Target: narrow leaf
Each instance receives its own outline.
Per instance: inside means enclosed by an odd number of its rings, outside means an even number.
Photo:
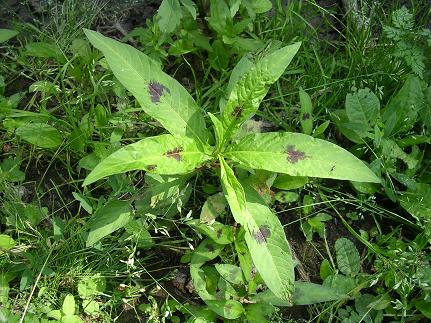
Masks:
[[[273,52],[259,61],[249,69],[247,73],[243,74],[239,81],[235,85],[230,93],[229,98],[223,110],[221,120],[225,129],[225,140],[231,137],[235,131],[239,128],[242,123],[254,115],[258,108],[260,103],[266,95],[270,86],[280,77],[299,49],[301,43],[296,43],[282,48]]]
[[[198,148],[194,140],[187,138],[177,138],[168,134],[158,136],[145,138],[135,143],[124,147],[110,155],[95,167],[85,180],[83,186],[88,185],[102,178],[110,175],[122,173],[133,170],[144,170],[158,174],[183,174],[191,171],[210,158]]]
[[[242,165],[256,169],[263,169],[275,172],[284,173],[294,176],[304,176],[339,179],[364,182],[380,182],[379,178],[360,160],[344,149],[336,145],[329,142],[298,133],[258,133],[245,136],[235,145],[231,146],[225,154],[225,156]]]
[[[291,298],[293,292],[294,268],[290,248],[287,242],[282,226],[278,219],[265,204],[257,192],[247,185],[245,191],[236,178],[232,170],[222,157],[220,157],[221,169],[221,179],[223,188],[227,199],[236,222],[240,223],[246,230],[245,239],[255,265],[267,286],[273,291],[273,293],[282,299],[287,300]]]
[[[86,35],[92,44],[104,54],[111,69],[116,77],[136,98],[146,113],[160,122],[171,134],[180,136],[193,138],[199,142],[207,142],[208,134],[202,114],[198,106],[191,96],[178,81],[164,73],[156,63],[147,56],[138,50],[128,45],[119,42],[93,31],[85,29]]]

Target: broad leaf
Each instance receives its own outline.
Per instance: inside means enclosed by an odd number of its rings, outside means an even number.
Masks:
[[[216,264],[215,267],[218,272],[222,278],[235,285],[240,285],[244,284],[244,282],[243,273],[241,268],[237,266],[229,264]]]
[[[84,186],[92,183],[102,178],[110,175],[122,173],[133,170],[144,170],[158,174],[183,174],[191,171],[209,158],[205,153],[200,150],[194,140],[187,138],[177,138],[168,134],[158,136],[145,138],[133,144],[128,145],[115,152],[103,160],[93,170],[87,177],[84,182]]]
[[[425,98],[420,79],[416,76],[410,75],[400,90],[391,100],[384,110],[382,119],[385,124],[385,128],[384,131],[386,137],[396,132],[401,131],[408,131],[413,127],[420,111],[424,106],[424,102]]]
[[[63,140],[61,133],[57,129],[50,125],[42,123],[28,123],[16,129],[17,136],[38,147],[45,148],[56,148],[61,145]]]
[[[292,302],[287,302],[278,298],[269,290],[259,293],[250,299],[257,302],[263,302],[278,306],[306,305],[316,304],[316,303],[340,300],[348,297],[344,294],[340,293],[337,289],[330,287],[308,282],[295,281],[295,290],[293,296]]]
[[[124,227],[131,219],[131,201],[126,201],[112,200],[104,206],[96,211],[95,213],[86,224],[89,228],[89,232],[86,241],[86,247],[91,246],[106,236],[119,229]]]
[[[62,308],[63,313],[67,316],[70,316],[74,314],[75,312],[75,302],[74,298],[72,294],[68,294],[65,298],[63,303]]]
[[[350,122],[360,124],[363,130],[357,132],[362,138],[370,130],[371,130],[380,114],[380,104],[379,100],[375,94],[367,88],[364,89],[361,89],[357,92],[353,94],[347,94],[345,103],[346,107],[346,111],[348,118]]]
[[[360,269],[360,255],[352,241],[351,241],[346,238],[339,238],[335,243],[336,255],[337,263],[338,267],[343,274],[347,275],[351,275],[353,276],[359,273]]]
[[[147,186],[143,193],[141,198],[135,202],[136,213],[141,216],[148,213],[155,215],[160,215],[166,218],[171,218],[179,212],[177,205],[183,205],[188,201],[191,191],[191,186],[187,184],[187,175],[179,176],[171,176],[146,173],[144,177],[145,185]]]
[[[5,42],[14,37],[19,33],[18,31],[9,29],[0,29],[0,43],[1,43]]]
[[[16,244],[13,238],[8,235],[2,234],[0,234],[0,255],[2,252],[2,250],[9,250],[15,246]]]
[[[111,69],[116,77],[136,98],[146,113],[159,121],[171,134],[193,138],[200,142],[206,143],[208,138],[208,134],[202,114],[199,108],[191,96],[178,81],[164,73],[156,63],[147,56],[138,50],[126,44],[121,43],[90,30],[85,30],[86,35],[92,44],[104,54]]]
[[[209,308],[219,315],[227,319],[235,319],[240,317],[244,312],[243,306],[242,305],[239,301],[233,300],[207,300],[205,303],[207,304]]]
[[[401,192],[399,198],[401,206],[414,217],[419,220],[424,220],[426,223],[431,217],[431,185],[423,183],[417,183],[415,187],[409,188],[406,192]]]
[[[296,43],[282,48],[273,52],[259,61],[248,70],[234,86],[231,92],[228,100],[223,110],[221,120],[225,129],[225,135],[224,139],[226,140],[232,136],[236,129],[238,129],[242,123],[254,115],[258,108],[260,103],[266,95],[270,86],[280,77],[299,49],[301,43]]]
[[[280,222],[273,212],[265,205],[262,199],[256,191],[247,185],[244,190],[236,178],[232,170],[222,158],[220,158],[221,166],[221,173],[222,185],[233,215],[236,221],[246,228],[245,239],[251,254],[254,264],[265,282],[275,295],[285,300],[289,300],[293,294],[294,267],[290,249]]]
[[[336,145],[329,142],[298,133],[258,133],[245,136],[236,144],[231,146],[224,155],[236,162],[247,167],[257,169],[263,169],[275,172],[284,173],[294,176],[304,176],[339,179],[364,182],[380,182],[377,176],[360,160],[344,149]]]
[[[178,0],[163,0],[159,7],[157,15],[158,19],[158,24],[160,29],[162,33],[170,33],[174,31],[179,25],[182,17],[182,13],[180,4]]]
[[[245,186],[246,202],[248,217],[247,229],[245,235],[246,242],[251,254],[253,262],[267,286],[271,289],[273,293],[282,299],[287,300],[291,299],[294,288],[293,284],[294,280],[294,265],[289,244],[287,242],[283,228],[278,218],[264,203],[262,199],[256,191],[249,186]]]
[[[215,242],[219,244],[228,244],[232,243],[234,239],[233,234],[233,229],[230,225],[226,225],[216,221],[212,221],[211,223],[201,222],[198,220],[193,220],[186,223],[191,226],[203,234],[204,234],[210,238]]]

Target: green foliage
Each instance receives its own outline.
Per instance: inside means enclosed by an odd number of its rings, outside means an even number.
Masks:
[[[134,94],[144,109],[163,124],[172,135],[166,135],[145,139],[121,149],[102,161],[90,174],[83,184],[87,185],[105,176],[130,170],[141,169],[162,174],[170,174],[190,172],[201,163],[216,158],[207,146],[208,137],[202,116],[194,102],[181,86],[166,75],[144,54],[128,46],[107,38],[95,32],[86,30],[87,35],[92,43],[104,53],[113,72],[124,86]],[[279,78],[298,50],[299,43],[277,50],[261,59],[241,75],[233,87],[222,113],[221,123],[223,130],[219,127],[217,119],[212,115],[218,134],[218,148],[215,153],[224,155],[248,167],[286,173],[299,176],[305,175],[377,182],[376,176],[358,160],[340,148],[304,135],[275,133],[248,137],[224,151],[224,145],[234,134],[241,124],[255,114],[261,101],[266,94],[270,85]],[[221,166],[221,182],[235,221],[245,228],[245,240],[254,263],[265,283],[277,297],[289,301],[293,292],[294,272],[290,249],[280,222],[255,191],[239,182],[231,169],[222,156],[218,155]],[[204,262],[217,256],[199,247],[192,258],[192,264],[201,266]],[[218,315],[222,314],[229,318],[236,317],[243,312],[227,313],[222,310],[231,305],[214,303],[207,303]],[[102,235],[92,238],[91,231],[86,245],[92,245],[105,235],[119,228],[120,224],[112,227],[110,219],[109,230],[104,230]],[[185,123],[178,129],[178,123],[171,119],[172,111]],[[332,154],[327,161],[317,159],[323,150]],[[356,169],[356,175],[352,179],[349,164]],[[292,165],[299,162],[301,166],[293,173]],[[336,160],[343,161],[343,166],[333,165]],[[170,101],[172,97],[177,99],[175,107]],[[169,111],[169,118],[164,115],[164,110]],[[201,232],[205,232],[205,227],[200,226]],[[273,156],[281,155],[272,162]],[[254,149],[262,155],[253,154]],[[246,143],[253,141],[254,147]],[[220,250],[217,246],[210,250]],[[326,161],[328,170],[324,170]]]
[[[416,75],[422,78],[425,71],[425,67],[426,58],[425,49],[431,47],[431,31],[426,28],[420,30],[415,27],[415,20],[414,15],[405,7],[403,7],[392,12],[392,26],[384,26],[384,31],[387,38],[393,42],[393,56],[404,60],[404,61]]]

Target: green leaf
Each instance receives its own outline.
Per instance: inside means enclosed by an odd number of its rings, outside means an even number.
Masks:
[[[244,312],[243,306],[242,305],[239,301],[233,300],[207,300],[205,303],[207,304],[209,309],[210,309],[219,315],[227,319],[235,319],[240,317]]]
[[[249,168],[259,169],[263,169],[275,172],[284,173],[294,176],[304,176],[339,179],[366,182],[380,182],[379,178],[360,160],[344,149],[332,143],[302,134],[296,133],[258,133],[245,136],[238,143],[231,146],[224,155],[229,158],[238,163]]]
[[[81,194],[76,192],[72,192],[73,197],[80,203],[80,205],[87,213],[92,214],[93,210],[92,206],[91,205],[85,197]]]
[[[65,315],[68,316],[74,315],[75,311],[75,302],[74,298],[72,294],[68,294],[65,298],[62,306],[62,310]]]
[[[301,108],[300,109],[299,120],[301,125],[302,131],[302,133],[309,135],[311,135],[313,128],[313,117],[312,113],[313,111],[313,107],[311,99],[308,93],[307,93],[301,89],[300,89],[299,93],[300,101]]]
[[[256,295],[251,297],[250,300],[258,302],[267,303],[277,306],[307,305],[316,304],[316,303],[340,300],[346,298],[346,295],[341,293],[336,289],[318,284],[307,282],[295,281],[295,290],[293,295],[292,302],[280,299],[276,296],[269,290],[259,293]]]
[[[329,261],[326,259],[324,259],[320,265],[320,277],[323,281],[324,280],[329,276],[333,274],[333,270],[331,266]]]
[[[264,13],[272,9],[272,2],[269,0],[248,0],[244,1],[246,5],[250,6],[256,14]]]
[[[190,172],[207,160],[209,160],[209,156],[202,152],[194,140],[187,138],[177,138],[168,134],[158,136],[145,138],[133,144],[128,145],[111,154],[95,167],[85,180],[83,184],[85,186],[90,184],[102,178],[110,175],[122,173],[133,170],[143,170],[158,174],[182,174]]]
[[[57,129],[50,125],[42,123],[28,123],[16,129],[16,135],[22,139],[38,147],[43,148],[57,148],[62,144],[63,140],[61,133]]]
[[[84,301],[83,299],[82,305],[83,309],[86,314],[94,316],[97,316],[102,313],[101,312],[100,310],[99,303],[94,300],[89,299],[85,299]]]
[[[215,267],[218,272],[222,278],[235,285],[240,285],[244,284],[244,282],[243,273],[241,268],[237,266],[229,264],[216,264]]]
[[[360,269],[360,255],[352,241],[345,238],[339,238],[335,243],[336,257],[337,261],[337,265],[340,270],[343,274],[348,275],[354,276],[359,273]]]
[[[221,252],[225,246],[223,245],[218,244],[211,239],[207,238],[208,239],[203,240],[196,249],[193,253],[191,260],[191,265],[196,266],[201,266],[206,262],[211,260],[217,257]]]
[[[227,203],[225,196],[221,192],[208,197],[203,206],[201,210],[200,217],[200,221],[208,223],[210,223],[221,215],[224,211],[226,207]]]
[[[294,267],[289,244],[286,239],[283,228],[277,217],[264,203],[262,199],[254,189],[245,185],[245,191],[234,175],[232,170],[220,156],[222,185],[227,199],[236,222],[240,223],[246,229],[245,238],[246,242],[251,254],[254,264],[265,282],[275,295],[285,300],[289,300],[293,294]]]
[[[161,32],[166,33],[170,33],[174,31],[179,25],[181,21],[182,16],[182,12],[180,4],[178,0],[163,0],[159,7],[157,15],[159,28],[160,28]]]
[[[363,132],[356,132],[363,138],[369,130],[370,131],[375,124],[378,117],[380,113],[380,104],[379,100],[375,94],[367,88],[364,89],[361,89],[357,92],[353,94],[347,94],[345,103],[347,116],[350,121],[351,122],[359,124],[363,127]]]
[[[431,302],[428,302],[424,300],[417,300],[413,302],[415,306],[426,318],[431,319]]]
[[[0,234],[0,253],[1,255],[1,250],[9,250],[15,246],[16,244],[13,238],[8,235],[2,234]]]
[[[126,44],[121,43],[90,30],[84,29],[86,35],[92,44],[103,53],[111,69],[116,77],[124,86],[128,90],[133,94],[140,104],[145,112],[160,122],[171,134],[186,137],[193,138],[199,142],[206,143],[209,136],[202,113],[196,103],[191,96],[178,81],[164,73],[157,64],[147,56],[138,50]]]
[[[1,43],[5,42],[19,34],[19,32],[15,30],[7,29],[0,29],[0,43]]]
[[[281,175],[278,175],[273,184],[273,187],[284,190],[288,190],[297,189],[302,187],[306,184],[308,183],[308,177],[298,176],[292,176],[285,174]]]
[[[203,269],[199,267],[202,265],[200,264],[195,265],[191,264],[190,267],[190,275],[192,279],[193,285],[196,291],[200,297],[203,301],[211,300],[215,300],[215,296],[209,293],[207,289],[207,278],[205,273]]]
[[[105,278],[100,276],[100,274],[95,274],[95,275],[83,277],[79,282],[77,287],[79,295],[82,299],[90,298],[98,295],[104,291],[106,286],[106,280]]]
[[[223,142],[224,130],[223,126],[221,122],[217,117],[210,113],[208,113],[212,122],[214,126],[214,130],[216,142],[216,147],[217,151],[220,151],[221,150],[221,146]]]
[[[422,183],[416,183],[415,187],[411,188],[404,192],[401,192],[399,197],[400,205],[408,212],[417,219],[428,221],[431,217],[431,185]]]
[[[232,243],[234,239],[233,234],[233,229],[231,226],[222,224],[222,223],[215,221],[210,222],[212,223],[202,222],[195,220],[186,222],[191,226],[200,232],[204,234],[210,238],[215,242],[219,244],[228,244]]]
[[[391,100],[384,110],[382,120],[385,124],[384,134],[387,137],[395,132],[402,131],[408,131],[413,127],[418,116],[419,111],[424,107],[424,102],[425,98],[420,79],[416,76],[410,75],[400,90]]]
[[[181,4],[186,8],[189,13],[190,13],[194,20],[196,20],[197,15],[196,8],[196,4],[191,0],[180,0]]]
[[[273,305],[266,303],[265,303],[259,302],[261,303],[252,304],[248,304],[245,306],[245,310],[246,322],[251,323],[255,323],[272,322],[271,317],[277,310]]]
[[[93,245],[100,240],[106,236],[119,229],[124,227],[131,219],[131,201],[126,201],[112,200],[102,207],[96,211],[87,223],[86,226],[90,228],[86,241],[86,246],[88,247]]]
[[[187,184],[188,176],[170,176],[146,173],[144,179],[147,186],[143,193],[143,196],[138,200],[135,203],[136,210],[139,215],[143,215],[149,213],[155,215],[162,215],[166,218],[171,218],[179,212],[178,207],[177,206],[185,204],[188,200],[191,193],[191,186]]]
[[[154,245],[154,243],[145,223],[145,219],[141,218],[137,218],[139,219],[134,219],[128,222],[124,227],[127,233],[131,235],[126,239],[131,240],[135,243],[138,248],[149,248]]]
[[[222,112],[221,120],[225,130],[225,135],[224,140],[231,138],[234,133],[241,125],[246,120],[253,116],[258,109],[260,103],[266,95],[269,89],[270,85],[274,83],[280,77],[299,49],[301,43],[295,43],[275,51],[263,58],[250,68],[248,72],[243,74],[239,81],[235,85],[230,93],[228,100]]]
[[[233,216],[236,222],[240,224],[246,228],[248,218],[246,207],[246,203],[245,194],[243,188],[235,176],[233,171],[226,162],[220,155],[219,157],[221,169],[220,175],[224,193],[230,207]]]
[[[33,42],[26,44],[25,48],[26,48],[25,54],[29,56],[39,57],[44,58],[51,58],[55,59],[59,62],[61,63],[65,62],[65,59],[63,54],[61,50],[56,44],[41,42]]]

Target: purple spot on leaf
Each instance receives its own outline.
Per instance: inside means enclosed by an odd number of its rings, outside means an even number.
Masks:
[[[310,118],[310,114],[308,113],[304,113],[302,117],[302,118],[304,121],[309,119]]]
[[[213,245],[209,244],[206,246],[206,249],[210,252],[214,252],[215,249]]]
[[[172,150],[165,153],[165,157],[166,156],[170,158],[173,158],[178,161],[182,160],[181,159],[181,152],[184,150],[180,147],[177,147]]]
[[[153,164],[151,165],[149,165],[146,167],[148,171],[152,171],[156,169],[157,167],[157,165]]]
[[[231,116],[235,118],[240,118],[242,114],[242,108],[240,106],[236,106],[234,110],[232,111]]]
[[[221,228],[217,230],[217,238],[220,238],[222,235],[223,231]]]
[[[162,93],[166,92],[170,93],[170,91],[167,87],[160,83],[153,81],[151,81],[148,86],[148,91],[151,97],[151,101],[154,103],[156,103],[160,102],[160,97],[164,94]]]
[[[268,226],[266,225],[262,225],[259,229],[259,230],[253,233],[253,236],[257,243],[266,243],[271,234],[271,232]]]
[[[288,145],[287,148],[287,160],[291,163],[293,164],[297,162],[306,158],[306,156],[304,152],[303,151],[295,150],[295,146],[293,145]]]

